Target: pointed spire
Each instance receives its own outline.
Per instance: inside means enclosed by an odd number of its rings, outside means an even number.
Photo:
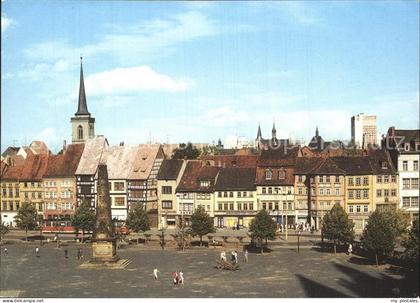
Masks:
[[[276,129],[274,119],[273,121],[272,136],[273,139],[277,138],[276,137]]]
[[[316,126],[316,134],[315,134],[317,138],[319,135],[318,126]]]
[[[262,138],[261,128],[260,127],[260,123],[258,126],[257,136],[257,140],[259,138]]]
[[[80,57],[81,62],[80,69],[80,81],[79,90],[78,109],[75,115],[90,115],[89,111],[88,113],[86,98],[84,83],[83,70],[82,61],[82,57]]]

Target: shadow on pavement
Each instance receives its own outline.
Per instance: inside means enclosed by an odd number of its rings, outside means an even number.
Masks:
[[[305,277],[302,275],[298,274],[296,275],[305,291],[306,297],[315,298],[335,298],[350,297],[342,293],[327,286],[321,284],[315,281]]]

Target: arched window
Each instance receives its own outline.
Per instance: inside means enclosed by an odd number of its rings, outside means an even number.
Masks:
[[[280,180],[285,179],[285,174],[286,174],[284,169],[282,167],[278,172],[278,179]]]
[[[267,180],[271,180],[272,178],[272,171],[270,170],[266,170],[265,173],[265,179]]]
[[[78,138],[79,140],[83,140],[83,129],[81,125],[79,125],[78,128]]]

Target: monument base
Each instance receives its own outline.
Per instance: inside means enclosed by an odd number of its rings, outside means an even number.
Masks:
[[[82,268],[124,268],[130,263],[128,260],[122,259],[116,254],[116,244],[115,239],[94,239],[92,245],[92,257],[89,261],[85,263],[80,266]]]

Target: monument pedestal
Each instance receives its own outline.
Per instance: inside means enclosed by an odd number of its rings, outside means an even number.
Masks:
[[[116,252],[116,239],[93,239],[92,248],[92,258],[87,262],[79,266],[82,268],[92,268],[101,269],[105,268],[116,269],[121,269],[126,267],[130,262],[125,259],[120,259]]]

